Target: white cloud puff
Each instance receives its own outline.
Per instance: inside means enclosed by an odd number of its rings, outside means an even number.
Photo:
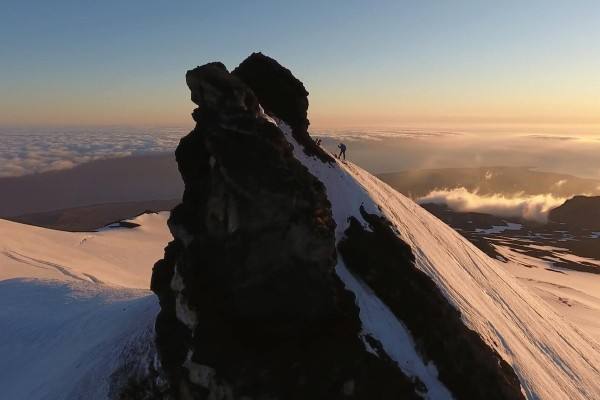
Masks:
[[[564,203],[566,199],[549,194],[533,195],[526,195],[519,193],[512,196],[507,196],[499,194],[489,195],[479,195],[477,191],[471,192],[463,187],[451,189],[435,190],[417,200],[421,204],[428,203],[445,204],[454,211],[463,212],[476,212],[489,214],[504,217],[518,217],[539,222],[547,222],[548,212],[552,209]]]

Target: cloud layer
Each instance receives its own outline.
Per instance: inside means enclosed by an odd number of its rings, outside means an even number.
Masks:
[[[416,200],[421,204],[428,203],[445,204],[454,211],[463,212],[476,212],[490,214],[502,217],[518,217],[539,222],[547,222],[548,212],[552,209],[564,203],[566,199],[549,194],[533,195],[524,195],[518,193],[512,196],[506,196],[498,194],[481,196],[476,192],[470,192],[465,187],[452,189],[434,190],[427,195]]]
[[[314,134],[322,138],[325,147],[335,152],[339,141],[347,142],[349,149],[347,155],[354,162],[373,173],[392,172],[413,169],[468,167],[517,166],[534,167],[543,171],[557,172],[592,178],[600,178],[600,137],[587,137],[565,136],[508,134],[495,132],[475,132],[450,129],[408,128],[355,128],[331,130],[314,130]],[[188,132],[190,127],[162,128],[113,127],[105,128],[32,129],[0,127],[0,177],[17,176],[72,167],[92,160],[152,152],[173,151],[180,138]],[[496,179],[490,173],[485,179]]]
[[[460,132],[447,130],[434,130],[407,128],[403,129],[393,129],[348,129],[326,130],[318,130],[313,132],[316,137],[327,138],[352,142],[355,141],[382,141],[386,139],[429,139],[454,137],[463,135]]]
[[[77,129],[73,128],[63,129],[3,129],[0,133],[0,177],[10,177],[55,170],[66,169],[93,160],[153,152],[172,151],[176,146],[180,138],[187,133],[187,129],[177,128],[146,129],[142,128],[115,128]]]
[[[337,145],[341,140],[348,145],[347,157],[362,167],[373,173],[395,172],[412,169],[469,168],[504,166],[511,167],[531,167],[542,171],[573,175],[587,178],[600,179],[600,134],[594,132],[579,135],[566,133],[560,136],[555,133],[529,133],[522,131],[466,128],[461,129],[457,126],[450,126],[445,129],[422,127],[392,129],[388,128],[316,129],[310,131],[323,139],[324,146],[333,151],[337,150]]]

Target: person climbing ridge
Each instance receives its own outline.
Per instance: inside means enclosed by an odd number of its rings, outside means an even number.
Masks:
[[[342,157],[343,155],[343,159],[346,160],[346,146],[344,143],[340,143],[338,146],[338,147],[340,150],[340,152],[338,156],[338,159],[342,159]]]

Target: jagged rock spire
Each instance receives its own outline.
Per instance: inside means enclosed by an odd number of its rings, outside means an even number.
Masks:
[[[210,63],[187,72],[186,79],[198,108],[194,111],[195,129],[181,140],[175,155],[185,184],[184,201],[172,211],[169,226],[175,239],[166,249],[164,259],[155,264],[151,288],[159,297],[161,310],[156,322],[157,346],[164,371],[169,381],[168,395],[178,398],[272,398],[287,399],[330,398],[372,398],[371,394],[380,389],[394,397],[416,398],[415,383],[406,377],[388,357],[378,357],[367,351],[360,337],[361,324],[352,294],[346,291],[334,271],[336,263],[335,224],[324,186],[294,157],[291,146],[279,129],[260,113],[259,100],[267,114],[287,122],[312,143],[306,129],[307,93],[302,84],[276,62],[261,55],[253,55],[231,75],[221,63]],[[262,86],[269,77],[274,78],[275,86]]]

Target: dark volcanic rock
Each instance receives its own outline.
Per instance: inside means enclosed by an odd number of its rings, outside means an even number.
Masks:
[[[309,123],[307,118],[308,102],[308,93],[301,81],[294,77],[290,70],[282,66],[275,60],[260,53],[253,53],[238,66],[232,73],[248,84],[248,85],[260,100],[261,105],[268,111],[286,122],[295,129],[307,130]]]
[[[600,196],[591,197],[583,196],[576,196],[566,201],[563,205],[549,211],[549,220],[560,223],[565,223],[570,226],[578,228],[596,229],[600,229]]]
[[[231,75],[223,64],[218,62],[213,62],[197,68],[186,73],[186,82],[191,91],[191,100],[200,107],[194,111],[193,118],[197,122],[204,116],[234,115],[246,113],[254,116],[258,113],[259,107],[258,100],[252,91],[242,82]]]
[[[346,265],[365,281],[376,294],[408,328],[416,339],[418,349],[426,360],[433,360],[438,370],[440,379],[457,399],[524,399],[518,378],[513,370],[495,351],[485,344],[479,335],[465,326],[458,311],[450,304],[432,280],[414,265],[415,259],[411,248],[398,237],[387,220],[376,215],[369,214],[361,207],[361,214],[372,230],[367,230],[354,217],[346,233],[346,238],[339,243],[338,247]]]
[[[303,147],[307,154],[316,156],[324,162],[334,161],[330,155],[314,143],[308,132],[309,121],[307,117],[308,105],[308,93],[301,81],[294,77],[290,70],[282,66],[275,60],[260,53],[253,53],[231,73],[237,76],[247,84],[257,96],[261,105],[268,114],[284,121],[291,127],[294,137]]]
[[[334,272],[336,262],[335,225],[323,184],[293,157],[292,150],[281,131],[260,115],[257,99],[272,99],[262,105],[267,112],[285,119],[298,129],[306,129],[306,102],[296,99],[286,104],[285,95],[307,97],[302,85],[290,74],[276,74],[271,78],[284,89],[280,105],[270,92],[256,97],[250,87],[261,87],[256,81],[277,72],[273,65],[259,63],[251,68],[258,78],[244,74],[244,81],[228,72],[221,63],[213,63],[188,71],[186,77],[193,100],[199,107],[192,113],[197,125],[191,133],[182,139],[176,151],[177,162],[185,184],[184,200],[172,212],[168,223],[175,240],[166,247],[164,259],[157,262],[153,271],[151,287],[160,299],[161,310],[156,321],[156,342],[162,367],[169,381],[171,398],[218,399],[327,399],[346,398],[369,399],[416,398],[417,383],[407,378],[389,358],[380,358],[367,351],[360,337],[361,326],[353,295],[346,291]]]

